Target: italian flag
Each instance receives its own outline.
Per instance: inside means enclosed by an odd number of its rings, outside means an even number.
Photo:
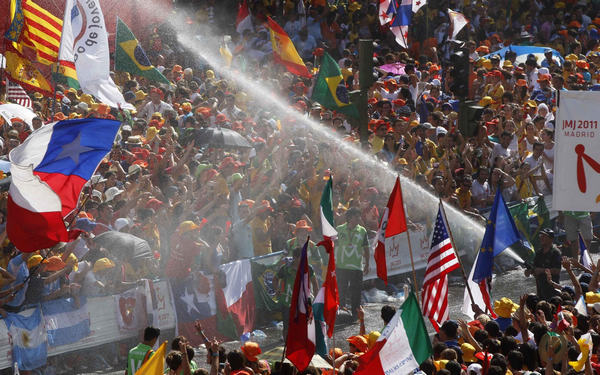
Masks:
[[[411,292],[399,310],[384,329],[380,337],[372,348],[359,358],[359,366],[354,375],[399,375],[412,374],[432,353],[432,347],[427,332],[423,317],[415,295]]]
[[[219,308],[219,313],[217,319],[218,331],[228,337],[239,338],[240,335],[252,331],[255,319],[255,303],[252,279],[251,264],[249,259],[244,259],[222,265],[219,269],[226,275],[226,285],[215,288],[218,292],[217,298],[222,303],[217,303]]]

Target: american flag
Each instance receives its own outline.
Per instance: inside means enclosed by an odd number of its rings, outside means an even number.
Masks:
[[[448,274],[454,270],[459,268],[460,264],[450,239],[447,226],[442,213],[443,208],[440,204],[432,237],[431,248],[423,284],[422,302],[423,310],[423,315],[429,318],[437,332],[439,329],[439,325],[448,319],[449,315],[448,308]]]
[[[15,103],[23,106],[28,108],[32,108],[32,103],[31,99],[27,94],[25,90],[18,84],[8,81],[7,92],[7,101]]]

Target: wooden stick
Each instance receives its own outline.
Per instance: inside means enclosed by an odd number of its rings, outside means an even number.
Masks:
[[[442,199],[439,197],[439,203],[440,207],[450,239],[451,245],[454,251],[459,262],[462,273],[463,278],[472,304],[476,304],[475,303],[474,299],[463,264],[457,251],[457,247],[455,245],[455,241],[454,241],[452,232],[446,215],[445,210]]]

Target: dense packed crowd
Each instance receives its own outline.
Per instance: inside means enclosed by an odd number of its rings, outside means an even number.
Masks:
[[[447,202],[472,215],[482,214],[490,207],[498,188],[507,202],[552,194],[554,155],[554,118],[561,90],[599,90],[600,59],[598,3],[541,1],[451,2],[452,8],[463,12],[471,22],[459,35],[468,49],[472,65],[468,96],[484,108],[475,136],[465,138],[458,129],[458,100],[452,92],[450,54],[461,46],[448,40],[447,4],[430,3],[412,18],[409,49],[399,49],[387,27],[379,24],[377,3],[363,1],[330,3],[316,0],[306,4],[307,14],[299,14],[297,2],[249,2],[254,28],[232,36],[233,68],[254,77],[303,116],[340,135],[335,142],[328,141],[296,118],[259,105],[259,100],[176,41],[177,30],[167,25],[155,28],[145,48],[150,58],[172,85],[159,85],[121,71],[112,76],[135,111],[112,108],[77,90],[57,85],[55,101],[31,93],[36,116],[30,129],[19,117],[1,125],[2,159],[45,122],[84,117],[115,118],[123,122],[113,148],[82,193],[82,206],[69,223],[84,232],[77,241],[36,254],[20,253],[3,234],[0,260],[2,313],[18,311],[26,305],[60,297],[99,296],[126,290],[142,278],[184,279],[193,271],[213,272],[222,263],[284,250],[293,258],[311,233],[320,233],[319,204],[325,182],[334,175],[333,196],[337,228],[336,261],[342,306],[359,320],[363,272],[373,265],[368,255],[369,241],[374,237],[387,196],[378,184],[378,171],[366,168],[346,146],[351,143]],[[503,298],[496,305],[497,320],[483,313],[470,323],[447,321],[434,339],[434,358],[419,369],[427,375],[491,374],[552,372],[553,366],[537,349],[557,331],[568,351],[551,358],[561,372],[594,371],[600,339],[598,335],[598,267],[585,270],[578,279],[549,239],[554,239],[554,232],[545,232],[531,274],[537,278],[538,294],[525,296],[517,304]],[[356,122],[309,99],[314,79],[295,76],[273,62],[269,31],[263,24],[269,14],[283,26],[309,69],[317,74],[323,49],[337,60],[347,89],[358,89],[358,38],[375,38],[375,82],[369,90],[369,143],[360,146]],[[208,361],[215,375],[225,362],[230,374],[270,373],[268,363],[257,360],[257,349],[247,342],[241,350],[225,354],[218,344],[207,339]],[[94,239],[106,231],[128,232],[148,242],[154,256],[132,260],[119,257]],[[589,246],[593,238],[592,216],[587,212],[561,212],[558,220],[573,254],[577,251],[576,238],[579,231]],[[234,19],[224,17],[214,1],[185,10],[190,24],[204,24],[221,33]],[[354,373],[357,358],[371,346],[376,335],[363,332],[349,339],[349,349],[334,361],[344,375]],[[185,340],[178,340],[166,360],[172,373],[193,373]],[[530,55],[521,58],[509,50],[502,58],[493,52],[511,44],[549,47],[543,58]],[[284,311],[296,272],[287,262],[276,275]],[[309,242],[309,257],[317,286],[327,261],[324,250]],[[579,339],[590,331],[593,342],[591,361],[577,367],[569,364],[581,353]],[[216,145],[210,131],[221,128],[233,131],[242,141],[230,146]],[[153,346],[160,332],[147,328],[140,353]],[[590,302],[588,318],[573,309],[581,294]],[[411,221],[425,222],[413,202],[407,202]],[[560,269],[565,268],[574,287],[559,285]],[[381,310],[386,324],[394,310],[390,306]],[[400,74],[381,68],[387,64],[402,67]]]

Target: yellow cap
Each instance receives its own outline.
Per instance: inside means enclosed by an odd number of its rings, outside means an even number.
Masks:
[[[115,266],[114,262],[107,258],[99,258],[95,263],[93,267],[93,272],[97,272],[115,267]]]

